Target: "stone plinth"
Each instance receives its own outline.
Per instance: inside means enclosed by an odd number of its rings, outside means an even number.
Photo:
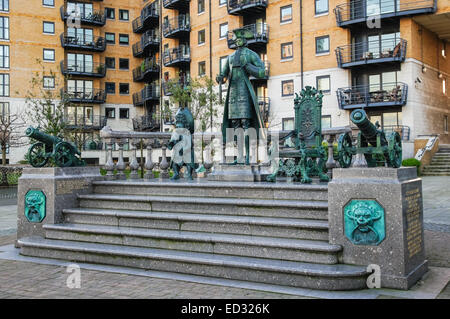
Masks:
[[[254,182],[265,181],[267,176],[271,174],[270,169],[270,165],[260,164],[253,164],[247,165],[239,164],[235,165],[229,164],[219,164],[214,166],[214,171],[207,177],[209,181],[222,181],[249,182]]]
[[[417,176],[416,167],[406,168],[402,167],[398,169],[390,168],[363,168],[333,169],[334,178],[329,184],[328,198],[329,208],[329,243],[343,246],[341,261],[346,264],[365,265],[374,264],[380,266],[381,280],[381,287],[401,289],[408,289],[421,278],[428,269],[424,249],[422,186],[422,181]]]
[[[97,180],[104,180],[104,177],[100,175],[100,171],[98,167],[70,167],[64,168],[54,167],[46,167],[44,168],[24,168],[18,184],[18,201],[17,210],[18,222],[17,239],[33,236],[44,236],[43,225],[61,223],[63,220],[62,210],[66,208],[78,207],[77,198],[78,194],[92,193],[92,181]],[[41,221],[36,217],[32,222],[25,215],[25,209],[27,206],[27,214],[30,209],[30,204],[26,205],[25,200],[27,194],[39,194],[44,200],[38,209],[46,215]]]

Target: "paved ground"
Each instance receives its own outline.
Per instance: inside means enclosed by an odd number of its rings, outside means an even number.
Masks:
[[[169,279],[154,278],[146,276],[82,268],[82,281],[80,289],[68,289],[66,282],[69,275],[65,266],[56,264],[41,264],[33,262],[0,259],[0,298],[181,298],[217,298],[221,299],[232,298],[255,298],[259,299],[270,298],[302,298],[321,297],[319,294],[305,290],[299,290],[288,293],[274,293],[258,290],[239,288]],[[450,244],[450,181],[450,177],[423,177],[425,236],[427,258],[430,263],[430,272],[415,286],[408,292],[389,290],[357,292],[352,295],[336,294],[335,297],[370,298],[388,299],[399,298],[427,298],[450,299]],[[0,247],[13,243],[15,239],[16,223],[16,209],[13,191],[0,189]],[[322,297],[332,297],[332,293]]]

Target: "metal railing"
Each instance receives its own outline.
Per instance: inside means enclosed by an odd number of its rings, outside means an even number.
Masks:
[[[158,6],[159,1],[155,1],[145,7],[141,10],[141,15],[132,21],[133,32],[137,33],[143,31],[146,25],[147,26],[148,25],[150,21],[158,21],[159,17],[159,4]]]
[[[190,24],[190,17],[188,14],[184,15],[185,14],[181,14],[176,17],[164,22],[163,25],[163,33],[164,37],[168,37],[173,36],[179,32],[189,32],[191,27]]]
[[[169,66],[173,66],[179,63],[185,63],[190,62],[190,50],[189,46],[179,46],[181,47],[176,47],[168,50],[163,53],[163,62],[164,66],[168,67]]]
[[[132,119],[133,123],[133,127],[135,131],[140,131],[155,130],[160,128],[160,124],[159,121],[151,116],[142,116]]]
[[[152,73],[159,74],[160,66],[156,59],[157,58],[151,57],[153,58],[146,58],[139,67],[133,69],[133,79],[135,82],[144,80],[145,76],[150,73]]]
[[[133,104],[136,106],[140,106],[144,104],[145,102],[155,100],[153,101],[158,101],[160,97],[160,87],[156,85],[147,85],[146,87],[139,92],[133,94]]]
[[[170,9],[184,7],[188,7],[190,1],[188,0],[163,0],[163,7],[166,9]]]
[[[67,88],[63,88],[61,94],[64,95],[70,102],[81,103],[104,103],[106,100],[106,92],[103,90],[99,89],[95,89],[80,91],[76,91],[70,90]]]
[[[174,79],[162,82],[162,86],[164,95],[167,96],[173,95],[172,94],[170,90],[171,85],[176,84],[177,84],[183,87],[189,85],[190,81],[189,77],[185,78],[179,79]]]
[[[339,88],[337,91],[338,102],[341,109],[348,109],[357,107],[372,106],[397,106],[406,104],[408,87],[407,84],[400,82],[394,82],[392,83],[383,83],[381,85],[366,85],[343,88]]]
[[[246,38],[247,44],[251,45],[256,43],[263,44],[267,43],[269,38],[269,26],[265,23],[260,23],[262,22],[243,26],[242,28],[244,28],[251,32],[253,34],[253,38],[247,39]],[[232,49],[237,47],[235,43],[234,44],[233,35],[233,31],[229,31],[227,35],[227,37],[228,47]]]
[[[268,0],[228,0],[227,3],[228,14],[238,14],[241,12],[257,10],[257,11],[264,10],[268,5]]]
[[[418,14],[436,11],[437,1],[435,0],[381,0],[377,1],[359,0],[352,1],[336,6],[334,10],[336,17],[337,24],[340,25],[355,22],[364,22],[367,18],[375,16],[385,17],[398,16],[402,16],[412,14]]]
[[[338,65],[340,67],[345,67],[349,66],[390,61],[404,61],[406,56],[407,41],[403,39],[384,39],[384,40],[360,42],[348,45],[337,47],[335,51]]]
[[[68,12],[67,4],[60,7],[60,12],[62,20],[64,21],[68,19],[79,19],[82,24],[97,25],[98,25],[102,26],[106,24],[106,16],[104,10],[88,12],[84,11],[78,14],[74,11],[70,12]]]
[[[63,74],[68,75],[88,76],[99,77],[104,77],[106,74],[106,67],[104,63],[90,62],[78,63],[74,61],[69,62],[68,60],[62,60],[60,64],[61,70]]]
[[[407,141],[410,139],[410,128],[409,126],[399,125],[386,125],[382,127],[387,136],[388,135],[394,132],[398,132],[400,135],[402,139],[402,140]]]
[[[133,55],[136,57],[142,55],[148,47],[153,46],[156,48],[160,47],[159,46],[160,40],[159,32],[156,30],[147,30],[142,36],[139,42],[133,44]]]
[[[93,116],[88,117],[83,115],[78,116],[76,115],[68,115],[64,116],[64,122],[66,126],[67,129],[101,129],[106,126],[107,122],[107,118],[104,116],[99,115]]]
[[[104,37],[92,36],[93,37],[83,36],[74,36],[63,33],[60,35],[61,43],[62,47],[67,48],[84,50],[99,51],[105,51],[106,47],[106,42]]]

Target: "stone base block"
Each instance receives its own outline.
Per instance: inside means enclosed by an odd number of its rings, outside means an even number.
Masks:
[[[214,166],[214,171],[207,177],[209,181],[224,181],[231,182],[229,181],[244,182],[257,182],[266,181],[266,177],[271,174],[269,165],[259,164],[252,164],[248,165],[240,164],[236,165],[228,164],[219,164]]]

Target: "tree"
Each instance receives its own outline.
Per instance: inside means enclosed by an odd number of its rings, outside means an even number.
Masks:
[[[6,165],[6,157],[7,149],[13,147],[18,147],[26,145],[26,141],[23,141],[24,131],[26,124],[23,120],[23,117],[21,113],[10,114],[9,109],[5,109],[5,104],[0,111],[0,144],[2,155],[2,165]]]

